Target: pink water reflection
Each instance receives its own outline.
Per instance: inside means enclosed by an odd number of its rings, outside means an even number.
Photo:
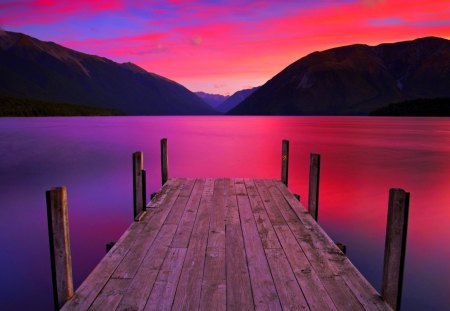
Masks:
[[[26,300],[14,297],[13,292],[24,292],[27,297],[39,296],[37,309],[47,309],[51,304],[51,292],[45,212],[44,191],[55,185],[66,185],[69,190],[70,219],[75,279],[78,285],[103,255],[105,243],[118,238],[131,221],[131,153],[142,149],[149,178],[148,194],[160,188],[159,141],[163,136],[169,139],[169,175],[181,177],[241,177],[280,178],[281,139],[290,139],[290,159],[289,186],[306,204],[310,152],[317,152],[322,155],[319,221],[333,239],[347,244],[349,257],[375,287],[380,288],[388,189],[400,186],[411,193],[410,217],[403,308],[407,310],[443,309],[450,304],[447,293],[450,286],[450,248],[446,246],[450,238],[450,118],[433,118],[261,117],[131,117],[126,118],[82,118],[2,119],[0,123],[0,172],[2,207],[0,211],[0,245],[7,255],[0,258],[0,274],[6,275],[9,284],[0,300],[9,302],[11,308],[26,308]],[[30,257],[37,258],[38,265],[24,272],[23,266],[14,264],[16,258]],[[35,283],[44,283],[37,295]],[[19,291],[21,284],[30,284],[29,288]],[[32,231],[32,237],[23,233]],[[21,282],[16,282],[19,273]]]

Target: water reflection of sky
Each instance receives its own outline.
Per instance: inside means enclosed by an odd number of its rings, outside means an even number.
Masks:
[[[443,309],[450,304],[447,294],[450,286],[450,248],[446,246],[450,238],[450,178],[450,119],[389,118],[271,117],[131,117],[127,118],[72,118],[2,119],[0,123],[0,249],[0,273],[5,281],[1,284],[0,299],[8,309],[22,309],[31,306],[43,310],[51,308],[51,282],[44,192],[52,186],[63,185],[68,187],[69,212],[75,283],[79,285],[104,254],[106,243],[119,237],[132,221],[131,153],[142,149],[149,180],[148,193],[156,191],[160,184],[159,138],[169,138],[170,175],[184,177],[245,177],[278,178],[280,174],[281,139],[290,139],[290,189],[302,195],[302,201],[306,204],[309,152],[320,152],[322,157],[319,221],[334,240],[347,244],[349,257],[376,288],[380,288],[388,191],[389,187],[402,187],[411,193],[411,201],[403,309],[408,310]]]

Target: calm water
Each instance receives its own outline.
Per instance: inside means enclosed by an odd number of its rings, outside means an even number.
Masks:
[[[21,309],[48,310],[52,308],[51,278],[45,200],[45,191],[54,186],[63,185],[68,187],[69,213],[75,286],[79,285],[105,253],[105,243],[118,238],[132,221],[131,153],[138,150],[144,151],[144,159],[149,178],[148,193],[156,191],[160,184],[159,139],[166,136],[169,140],[170,175],[180,177],[280,177],[281,139],[290,139],[291,158],[289,187],[307,203],[307,183],[310,152],[319,152],[322,156],[319,222],[334,240],[346,243],[351,260],[379,291],[381,280],[388,193],[389,187],[401,187],[411,192],[410,218],[407,247],[403,310],[450,310],[450,159],[450,118],[443,118],[283,117],[107,117],[102,118],[22,118],[0,119],[0,299],[3,310]]]

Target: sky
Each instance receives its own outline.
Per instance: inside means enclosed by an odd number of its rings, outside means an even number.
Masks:
[[[192,91],[204,91],[210,93],[229,95],[238,90],[263,84],[291,63],[312,52],[339,46],[358,43],[373,45],[385,42],[395,42],[429,36],[437,36],[450,39],[450,0],[277,0],[259,1],[237,0],[172,0],[168,1],[152,0],[101,0],[97,1],[79,0],[24,0],[18,1],[0,0],[0,29],[21,32],[45,41],[51,41],[85,53],[103,56],[120,63],[132,62],[149,71],[179,82]]]

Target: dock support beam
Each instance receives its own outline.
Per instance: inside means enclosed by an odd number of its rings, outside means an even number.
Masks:
[[[115,245],[116,241],[110,241],[112,242],[108,242],[106,245],[106,253],[107,253],[111,250],[114,245]]]
[[[143,168],[143,152],[139,151],[133,153],[133,203],[134,219],[138,221],[142,214],[146,209],[146,172]]]
[[[162,184],[163,187],[166,182],[167,182],[169,178],[168,165],[168,157],[167,140],[168,139],[164,138],[162,139],[161,140],[161,166]]]
[[[336,245],[345,256],[346,254],[346,249],[347,249],[345,244],[339,242],[337,243],[336,244]]]
[[[382,286],[382,290],[381,294],[387,303],[395,310],[400,310],[405,256],[407,233],[409,206],[409,200],[410,194],[402,189],[390,189],[389,194],[389,200],[385,247],[384,262]]]
[[[282,157],[281,176],[281,180],[287,187],[288,185],[288,174],[289,154],[289,141],[287,140],[283,140],[282,143]]]
[[[68,300],[73,296],[74,290],[73,285],[72,268],[68,218],[67,191],[65,187],[57,187],[45,192],[46,196],[50,253],[52,276],[54,302],[55,310],[59,310],[64,304]]]
[[[310,154],[310,167],[309,186],[308,207],[308,211],[311,216],[318,222],[318,213],[319,191],[320,167],[320,154]]]

